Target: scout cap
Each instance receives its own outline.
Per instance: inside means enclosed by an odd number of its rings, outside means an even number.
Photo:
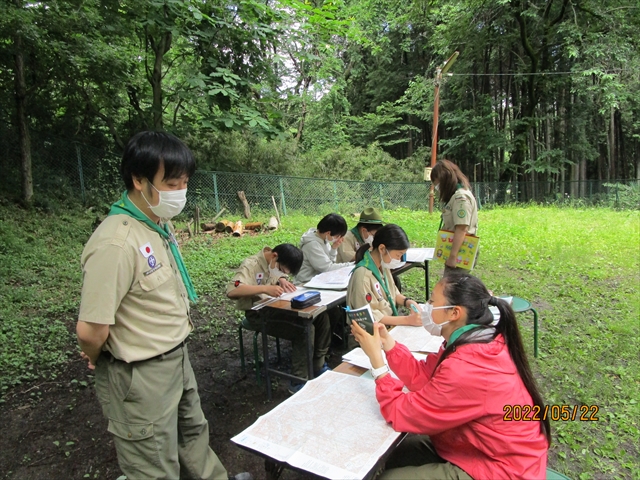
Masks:
[[[380,214],[377,209],[370,207],[363,209],[360,216],[359,224],[375,224],[382,225],[382,218]]]

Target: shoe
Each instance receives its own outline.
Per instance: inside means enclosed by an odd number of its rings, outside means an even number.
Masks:
[[[321,375],[326,372],[331,370],[328,365],[326,361],[324,364],[319,370],[315,371],[314,372],[315,377],[317,377]]]
[[[253,476],[249,473],[247,472],[244,472],[237,474],[234,476],[228,476],[229,480],[253,480]]]
[[[306,382],[298,382],[290,381],[288,389],[288,392],[293,395],[294,394],[300,391],[304,386]]]

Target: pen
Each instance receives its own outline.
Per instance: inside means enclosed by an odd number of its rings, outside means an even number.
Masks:
[[[410,306],[412,310],[416,312],[417,313],[419,313],[419,311],[415,305],[413,304],[410,305]]]

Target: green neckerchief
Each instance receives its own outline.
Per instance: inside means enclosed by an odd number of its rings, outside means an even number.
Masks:
[[[164,229],[155,223],[140,210],[128,197],[127,191],[124,191],[120,199],[112,205],[108,215],[113,215],[122,214],[127,215],[143,223],[159,234],[164,239],[168,239],[171,252],[175,260],[188,294],[189,299],[195,303],[198,298],[194,287],[186,268],[182,257],[179,251],[175,237],[171,234],[167,223],[164,224]]]
[[[448,345],[452,344],[456,340],[464,333],[475,328],[480,327],[483,325],[475,324],[469,324],[454,331],[451,335],[447,344]]]
[[[349,231],[351,231],[360,245],[363,245],[365,243],[360,234],[357,228],[358,227],[354,227]]]
[[[393,316],[398,316],[395,299],[391,298],[387,284],[386,279],[383,274],[381,277],[380,271],[374,261],[369,251],[366,251],[362,260],[358,263],[357,263],[355,268],[362,267],[366,268],[371,271],[382,287],[392,308]]]

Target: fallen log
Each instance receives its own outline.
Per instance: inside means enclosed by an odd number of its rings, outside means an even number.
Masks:
[[[215,229],[218,232],[223,232],[230,233],[232,232],[233,222],[231,222],[225,219],[222,220],[216,224]]]
[[[263,224],[260,222],[249,222],[244,225],[244,229],[247,230],[259,230],[262,228]]]
[[[237,221],[234,225],[232,229],[232,232],[233,236],[238,237],[242,236],[243,232],[243,226],[242,221]]]
[[[216,229],[216,223],[201,223],[200,226],[202,231],[204,232],[211,231]]]

